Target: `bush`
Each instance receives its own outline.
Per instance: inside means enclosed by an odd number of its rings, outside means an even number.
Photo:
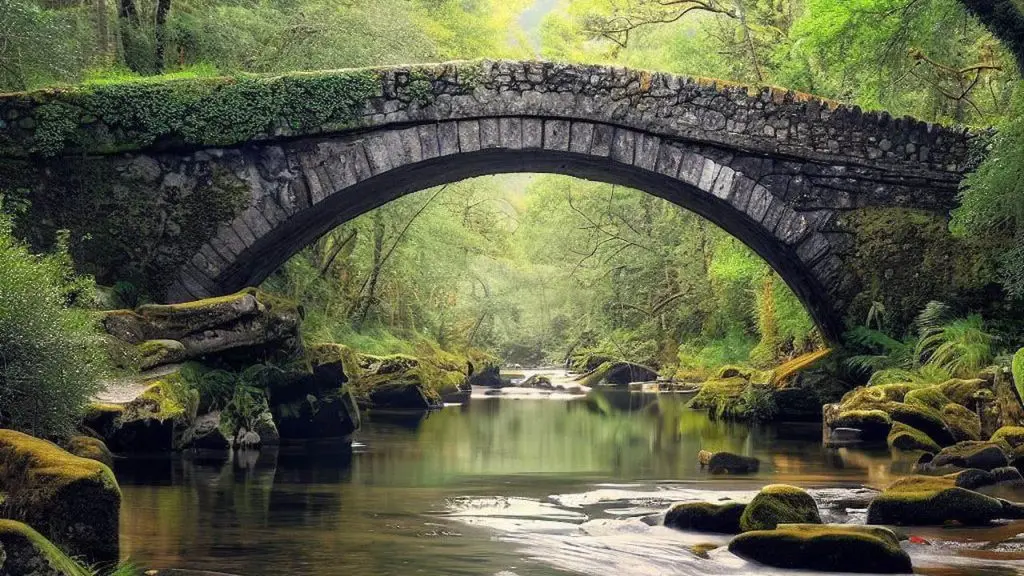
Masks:
[[[52,255],[36,256],[12,236],[11,220],[0,212],[0,426],[22,430],[37,436],[63,436],[72,432],[90,398],[98,389],[104,358],[96,326],[88,311],[72,307],[94,291],[91,280],[74,277],[65,241],[59,242],[58,250]]]

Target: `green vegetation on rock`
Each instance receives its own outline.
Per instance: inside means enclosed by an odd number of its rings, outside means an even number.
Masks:
[[[744,532],[759,530],[773,530],[780,524],[798,524],[811,523],[820,524],[821,520],[817,506],[812,497],[805,491],[796,487],[779,484],[775,484],[764,487],[745,508],[740,521],[740,526]]]
[[[90,563],[115,561],[118,557],[119,541],[119,516],[121,493],[111,470],[102,463],[70,454],[52,443],[10,430],[0,430],[0,478],[6,497],[0,506],[5,516],[24,522],[43,534],[72,556],[86,558]]]
[[[690,502],[673,505],[665,514],[664,525],[675,529],[730,534],[737,534],[741,532],[740,520],[746,505],[738,503],[717,504],[706,502]]]
[[[746,532],[734,538],[729,545],[729,550],[740,557],[777,568],[850,573],[910,573],[912,569],[910,557],[900,546],[898,538],[890,529],[848,525],[788,525],[784,524],[773,530],[759,530]]]
[[[1003,510],[999,500],[955,486],[955,479],[950,477],[908,476],[895,481],[870,503],[868,510],[867,523],[887,525],[940,525],[951,522],[969,525],[985,524],[1002,516]]]

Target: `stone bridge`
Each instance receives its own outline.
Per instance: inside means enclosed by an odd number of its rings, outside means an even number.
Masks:
[[[261,282],[293,254],[339,224],[405,194],[473,176],[512,172],[549,172],[619,184],[654,194],[706,217],[751,247],[793,288],[828,338],[836,338],[857,300],[878,287],[863,269],[882,279],[920,273],[862,243],[893,244],[902,228],[934,220],[942,231],[967,163],[972,136],[969,132],[858,109],[775,87],[755,89],[715,81],[619,68],[534,62],[475,61],[431,65],[302,73],[281,76],[139,81],[0,96],[0,187],[11,199],[27,198],[32,206],[18,228],[35,242],[46,244],[58,228],[70,229],[75,259],[102,281],[128,278],[157,298],[173,302],[218,295]],[[923,246],[903,245],[896,250],[910,253]],[[911,242],[932,243],[918,234]]]

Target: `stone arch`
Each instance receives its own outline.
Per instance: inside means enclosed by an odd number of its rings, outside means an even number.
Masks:
[[[632,187],[662,197],[710,220],[745,243],[768,262],[794,290],[825,334],[832,338],[839,333],[838,276],[830,261],[830,241],[816,229],[829,215],[820,211],[798,212],[782,198],[786,191],[771,190],[773,180],[761,181],[746,174],[743,159],[722,149],[666,138],[630,128],[594,122],[528,117],[502,117],[428,123],[383,129],[361,134],[260,146],[230,155],[240,166],[252,194],[249,204],[233,221],[222,226],[179,271],[165,298],[170,301],[182,301],[227,293],[262,281],[296,252],[337,225],[400,196],[432,186],[476,176],[512,172],[540,172],[557,173]]]

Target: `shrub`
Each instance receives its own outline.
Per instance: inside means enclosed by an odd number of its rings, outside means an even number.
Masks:
[[[89,399],[97,389],[104,364],[101,343],[95,323],[88,311],[73,307],[86,294],[95,293],[90,280],[76,277],[72,270],[64,238],[53,255],[36,256],[12,236],[11,220],[0,213],[0,425],[28,432],[38,436],[61,436],[71,433]]]
[[[1014,355],[1012,363],[1012,374],[1015,386],[1018,394],[1018,398],[1024,403],[1024,348],[1022,348]]]

